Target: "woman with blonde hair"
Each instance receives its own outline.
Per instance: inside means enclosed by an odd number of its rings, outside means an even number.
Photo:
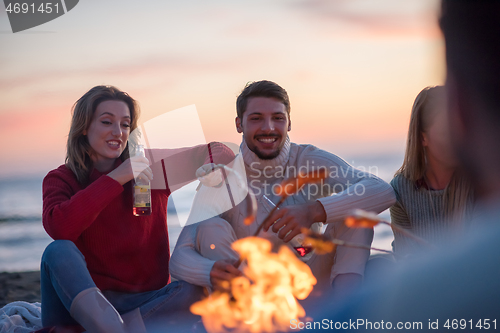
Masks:
[[[432,243],[439,243],[463,230],[464,217],[470,210],[472,206],[472,191],[468,182],[461,174],[457,167],[458,163],[452,152],[447,122],[446,101],[446,95],[444,86],[437,86],[424,88],[416,98],[412,108],[406,150],[403,164],[391,182],[396,194],[397,201],[390,210],[392,223],[407,229],[416,235]],[[397,259],[420,252],[425,246],[414,241],[395,231],[394,250]]]
[[[111,86],[96,86],[83,95],[74,105],[72,121],[67,143],[66,163],[48,173],[43,182],[43,224],[46,231],[55,241],[48,245],[42,257],[41,268],[42,320],[44,326],[81,326],[89,332],[143,332],[157,320],[178,319],[179,312],[187,310],[200,296],[199,288],[184,282],[170,282],[168,265],[170,257],[167,223],[167,201],[171,192],[199,176],[204,176],[210,162],[227,163],[235,156],[225,145],[214,143],[176,150],[163,149],[146,150],[146,157],[140,155],[129,157],[129,135],[138,125],[139,110],[136,101],[127,94]],[[151,215],[133,215],[133,185],[134,175],[152,180],[154,167],[149,167],[151,159],[163,165],[164,188],[151,190]],[[173,174],[166,177],[165,164]]]

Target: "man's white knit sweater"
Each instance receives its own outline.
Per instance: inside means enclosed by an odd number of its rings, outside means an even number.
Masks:
[[[327,167],[329,176],[321,185],[311,184],[298,193],[287,198],[283,206],[303,204],[317,200],[323,205],[327,218],[325,223],[332,226],[327,229],[331,236],[348,241],[371,245],[373,231],[365,229],[348,229],[342,222],[350,210],[357,208],[379,213],[393,205],[395,198],[394,192],[391,186],[374,175],[354,168],[337,156],[311,145],[300,145],[292,143],[287,139],[284,146],[276,159],[262,160],[248,148],[245,142],[241,143],[240,154],[243,159],[249,188],[256,194],[257,199],[260,203],[264,194],[275,203],[280,200],[276,194],[276,187],[282,180],[302,172],[308,172]],[[214,261],[202,257],[196,249],[196,224],[185,227],[180,235],[170,262],[171,275],[178,280],[184,280],[196,285],[210,286],[210,274]],[[365,264],[370,252],[366,250],[338,247],[336,251],[336,259],[332,269],[331,280],[339,274],[354,273],[363,275]],[[246,217],[240,204],[221,215],[233,228],[238,239],[252,235],[268,211],[259,204],[257,222],[247,226],[242,221]],[[317,230],[322,227],[316,223],[311,227]],[[281,242],[278,238],[274,237],[275,242]]]

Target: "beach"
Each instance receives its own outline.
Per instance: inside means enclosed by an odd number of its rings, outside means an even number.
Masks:
[[[32,303],[37,302],[41,302],[40,285],[40,271],[31,271],[29,272],[20,272],[10,273],[6,272],[0,273],[0,308],[13,301],[24,301]]]

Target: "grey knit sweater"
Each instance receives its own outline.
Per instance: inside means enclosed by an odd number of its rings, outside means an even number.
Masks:
[[[390,208],[391,222],[404,228],[409,230],[414,234],[434,244],[439,244],[454,236],[463,229],[446,214],[446,210],[444,206],[444,194],[445,190],[431,190],[427,189],[423,186],[419,187],[413,182],[401,175],[397,175],[390,183],[395,191],[397,202]],[[396,231],[394,231],[395,240],[393,245],[396,258],[400,259],[412,254],[417,254],[425,249],[425,246],[407,237]]]

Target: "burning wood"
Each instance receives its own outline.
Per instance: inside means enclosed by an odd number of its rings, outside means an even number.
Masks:
[[[305,317],[305,311],[296,299],[305,299],[310,293],[316,283],[316,279],[308,266],[298,259],[290,249],[283,245],[277,253],[271,253],[272,244],[267,240],[256,237],[247,237],[233,243],[233,247],[246,262],[246,266],[242,269],[244,276],[238,277],[232,280],[229,286],[230,292],[215,292],[207,298],[192,305],[191,312],[202,316],[203,324],[208,332],[267,332],[286,331],[290,330],[290,320]]]

